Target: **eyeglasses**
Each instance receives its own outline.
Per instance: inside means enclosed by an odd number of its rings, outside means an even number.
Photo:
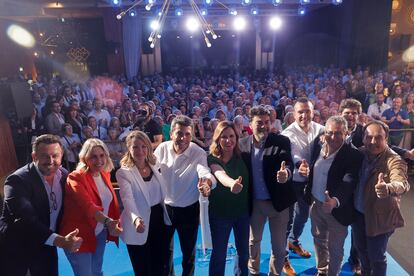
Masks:
[[[53,209],[55,211],[56,211],[58,207],[57,205],[58,205],[56,196],[54,192],[52,190],[49,195],[49,196],[51,203],[51,213]]]

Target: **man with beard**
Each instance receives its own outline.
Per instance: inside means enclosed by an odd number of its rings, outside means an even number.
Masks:
[[[249,113],[249,124],[254,134],[241,139],[239,143],[243,158],[249,170],[250,178],[252,214],[250,224],[249,260],[248,265],[249,270],[252,275],[258,275],[260,272],[260,245],[262,238],[264,226],[267,220],[269,221],[269,226],[271,237],[272,250],[269,262],[269,275],[281,275],[285,256],[286,242],[286,231],[289,218],[289,208],[295,201],[295,194],[290,180],[293,169],[291,154],[290,142],[288,138],[281,135],[270,132],[270,114],[268,109],[264,105],[252,107]]]
[[[77,252],[82,242],[82,238],[78,237],[78,228],[64,237],[57,234],[57,228],[62,214],[64,186],[66,182],[67,171],[61,167],[61,161],[63,150],[59,137],[49,134],[40,136],[34,141],[32,154],[33,162],[17,170],[6,179],[4,190],[4,196],[3,213],[0,219],[0,275],[25,276],[29,271],[31,276],[51,276],[58,275],[58,262],[56,246],[72,252]]]
[[[153,150],[155,150],[160,143],[161,143],[163,139],[162,132],[162,126],[159,125],[156,121],[152,119],[152,109],[149,104],[145,103],[144,103],[142,104],[141,104],[138,111],[137,112],[138,114],[137,119],[134,125],[134,129],[138,129],[146,133],[150,140],[152,145]]]

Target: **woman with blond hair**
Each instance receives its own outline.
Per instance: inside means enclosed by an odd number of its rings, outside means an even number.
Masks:
[[[100,139],[92,138],[85,141],[79,154],[79,162],[75,171],[69,174],[65,189],[64,204],[65,208],[60,226],[60,234],[66,235],[75,228],[79,228],[79,235],[84,240],[78,252],[72,253],[65,251],[67,257],[76,276],[103,275],[102,268],[105,245],[107,240],[118,243],[118,237],[122,231],[122,229],[119,224],[119,208],[117,199],[110,180],[110,172],[113,167],[106,145]]]
[[[249,234],[249,212],[248,187],[249,179],[248,170],[240,154],[237,131],[233,123],[228,121],[224,121],[219,123],[215,129],[208,159],[208,163],[218,182],[217,186],[211,193],[209,200],[209,218],[213,248],[209,268],[209,275],[224,275],[228,240],[231,231],[233,229],[238,256],[238,274],[243,275],[248,275],[247,263],[249,254],[248,250]]]
[[[135,275],[168,275],[168,270],[169,242],[164,238],[166,235],[167,225],[171,225],[164,203],[165,193],[164,189],[165,185],[155,156],[153,152],[150,140],[144,132],[136,130],[130,133],[126,139],[127,151],[121,160],[121,168],[117,171],[116,176],[120,190],[120,194],[124,207],[121,217],[124,230],[120,237],[126,244]]]

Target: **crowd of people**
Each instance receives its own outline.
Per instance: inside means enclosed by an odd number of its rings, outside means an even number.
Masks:
[[[29,162],[6,179],[3,212],[0,221],[0,275],[17,275],[57,275],[57,247],[62,247],[76,275],[101,275],[106,240],[118,242],[118,236],[126,243],[135,275],[173,275],[172,238],[177,230],[182,254],[183,275],[194,275],[195,249],[200,218],[205,211],[199,201],[208,198],[208,220],[211,233],[212,251],[209,268],[210,275],[224,275],[228,238],[233,229],[238,254],[236,271],[237,275],[258,275],[260,271],[261,244],[265,222],[269,222],[272,249],[269,264],[269,275],[296,275],[289,261],[289,250],[307,259],[312,254],[301,246],[300,239],[309,216],[315,248],[317,275],[338,275],[343,261],[345,239],[352,225],[352,244],[350,261],[355,274],[372,275],[386,275],[386,244],[395,229],[404,225],[399,206],[400,196],[409,190],[406,160],[414,159],[409,128],[414,126],[414,72],[371,72],[367,69],[348,69],[308,67],[290,71],[283,75],[261,74],[226,77],[209,75],[177,76],[155,76],[128,81],[117,77],[111,78],[119,85],[120,101],[102,96],[90,81],[80,84],[55,77],[50,79],[40,76],[30,85],[33,104],[32,116],[24,119],[11,118],[15,140],[31,146],[31,161],[27,159],[27,146],[18,149],[19,160]],[[123,207],[121,211],[113,186],[114,181],[119,185],[119,194]]]

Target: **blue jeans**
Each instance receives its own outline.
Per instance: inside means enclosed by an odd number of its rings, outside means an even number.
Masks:
[[[238,257],[238,268],[240,269],[241,275],[248,275],[247,265],[249,256],[249,217],[247,213],[246,215],[232,219],[228,219],[214,218],[214,216],[210,216],[209,220],[212,240],[212,244],[213,248],[209,266],[209,275],[219,276],[225,274],[225,267],[227,252],[227,246],[231,230],[233,229]]]
[[[371,237],[365,235],[365,219],[363,214],[356,212],[355,222],[352,224],[352,228],[354,236],[354,242],[359,254],[361,264],[362,274],[364,275],[385,276],[387,268],[386,252],[388,241],[393,232],[386,233]]]
[[[97,241],[96,248],[95,252],[91,253],[90,252],[80,253],[71,253],[65,250],[65,253],[70,263],[73,270],[75,276],[102,276],[103,274],[102,267],[103,263],[103,259],[106,242],[107,236],[107,231],[104,229],[101,233],[96,236]]]
[[[289,219],[287,231],[287,237],[292,243],[297,244],[299,243],[299,238],[303,231],[305,225],[309,217],[310,207],[304,200],[304,190],[307,182],[293,182],[293,186],[297,200],[297,202],[289,208]]]

